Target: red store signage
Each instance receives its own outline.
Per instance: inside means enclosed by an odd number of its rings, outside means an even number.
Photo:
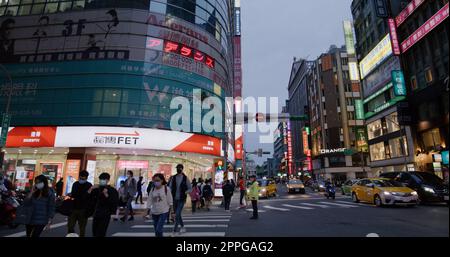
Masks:
[[[164,42],[164,52],[168,53],[172,53],[179,54],[185,57],[193,59],[198,62],[201,62],[207,65],[211,69],[215,67],[215,60],[211,57],[205,54],[200,51],[194,49],[178,43],[169,41]]]
[[[396,24],[398,28],[421,4],[425,2],[425,0],[412,0],[405,9],[401,11],[401,12],[396,18]]]
[[[430,32],[445,20],[449,15],[449,3],[448,3],[434,15],[427,21],[418,29],[404,41],[403,41],[401,45],[402,49],[402,53],[404,53],[423,38],[426,35]]]
[[[399,56],[401,53],[401,49],[399,43],[398,38],[395,21],[394,19],[388,19],[389,28],[390,30],[390,34],[392,46],[393,51],[394,55]]]

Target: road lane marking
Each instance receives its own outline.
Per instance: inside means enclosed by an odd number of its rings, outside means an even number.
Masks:
[[[301,205],[305,205],[310,206],[324,208],[329,208],[331,207],[327,205],[317,204],[303,203],[301,203]]]
[[[20,232],[4,236],[5,237],[22,237],[26,236],[26,231],[21,231],[23,232]],[[50,230],[52,230],[52,229],[60,227],[65,226],[67,225],[67,221],[59,223],[55,224],[52,224]],[[42,232],[45,233],[45,232],[46,231]]]
[[[176,235],[176,237],[223,237],[225,236],[225,232],[186,232],[188,233],[183,233],[180,235]],[[119,232],[112,235],[114,237],[156,237],[154,233],[141,232],[143,233],[135,232]],[[165,236],[171,236],[167,234],[166,234]]]
[[[253,212],[253,209],[246,209],[247,212]],[[258,213],[262,213],[267,211],[262,210],[258,210]]]
[[[291,210],[289,209],[281,208],[270,206],[262,206],[265,208],[275,210],[286,212]]]
[[[187,224],[183,227],[188,228],[228,228],[228,225],[222,224]],[[137,229],[152,229],[154,228],[153,225],[135,225],[130,228]],[[172,228],[175,226],[173,225],[165,225],[164,228]]]
[[[297,206],[288,204],[283,204],[283,206],[293,208],[301,209],[310,210],[314,209],[315,208],[301,206]]]
[[[217,219],[227,219],[233,217],[230,215],[228,216],[182,216],[183,219],[206,219],[210,218]]]
[[[351,205],[345,204],[336,203],[326,202],[318,202],[324,204],[337,206],[347,208],[358,208],[358,206]]]
[[[335,201],[338,202],[343,203],[351,205],[352,205],[364,206],[369,207],[374,205],[359,203],[351,202],[339,201]]]
[[[187,219],[183,218],[183,222],[191,222],[189,223],[196,222],[230,222],[230,219],[204,219],[206,220],[196,219],[195,220]],[[144,222],[149,223],[153,223],[153,221],[151,220],[147,220]]]

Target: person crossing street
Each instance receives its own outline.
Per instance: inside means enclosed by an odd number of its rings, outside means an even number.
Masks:
[[[125,181],[125,193],[124,191],[126,201],[126,205],[125,214],[121,219],[122,222],[125,222],[126,220],[130,221],[134,220],[133,210],[132,205],[133,199],[137,191],[137,183],[135,179],[133,177],[133,173],[130,169],[127,173],[127,178]],[[129,218],[127,217],[130,216]]]
[[[191,192],[192,188],[191,183],[189,183],[187,176],[183,173],[184,167],[181,163],[176,166],[177,175],[172,176],[169,180],[168,186],[171,188],[171,192],[174,199],[174,203],[173,204],[175,212],[175,223],[173,233],[173,237],[177,232],[181,234],[186,232],[183,221],[182,217],[182,213],[185,203],[187,199],[187,195]],[[178,227],[181,227],[179,231],[178,232]]]

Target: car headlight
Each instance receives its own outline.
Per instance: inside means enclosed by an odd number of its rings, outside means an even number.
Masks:
[[[303,189],[304,187],[304,185],[300,185],[300,188]]]
[[[387,191],[384,191],[383,194],[386,195],[391,195],[391,193]]]
[[[322,185],[319,185],[320,188],[326,188]]]
[[[261,192],[266,192],[266,189],[262,188],[264,189],[261,189]]]
[[[419,194],[415,191],[414,191],[410,193],[412,194],[410,195],[416,196]]]
[[[424,191],[431,193],[433,193],[434,195],[435,192],[433,188],[427,187],[425,186],[423,187]]]

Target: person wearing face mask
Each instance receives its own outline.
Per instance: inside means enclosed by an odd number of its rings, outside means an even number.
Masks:
[[[85,230],[87,223],[88,218],[86,213],[88,204],[89,198],[88,190],[92,187],[92,184],[87,181],[89,174],[87,171],[84,170],[79,173],[79,180],[72,185],[72,189],[69,195],[73,201],[73,209],[71,214],[68,219],[68,234],[76,233],[74,229],[77,222],[79,227],[79,233],[80,237],[85,237]]]
[[[152,216],[155,233],[155,237],[163,237],[163,230],[165,222],[166,221],[173,206],[173,199],[171,191],[167,186],[167,184],[163,174],[158,173],[154,175],[152,179],[154,186],[150,193],[147,201],[147,205],[149,208],[149,212]]]
[[[134,220],[133,213],[132,205],[133,199],[137,191],[137,183],[135,179],[133,177],[133,173],[130,169],[127,173],[127,178],[125,181],[125,199],[127,203],[125,211],[125,215],[120,219],[123,223],[124,222],[128,219],[128,221],[130,221]]]
[[[30,194],[26,198],[23,204],[31,207],[31,208],[27,215],[25,223],[26,227],[26,237],[40,237],[41,233],[46,229],[50,229],[51,222],[55,214],[55,192],[48,185],[48,181],[47,177],[43,175],[39,175],[34,180],[35,184]]]
[[[170,189],[171,187],[171,192],[174,198],[175,222],[173,233],[174,236],[177,232],[181,234],[186,232],[182,218],[182,211],[184,207],[187,198],[187,194],[189,194],[192,190],[192,185],[188,181],[187,176],[183,173],[184,167],[181,163],[176,166],[177,175],[170,177],[168,185]],[[180,231],[177,231],[179,226],[181,226]]]
[[[118,206],[119,200],[119,195],[116,189],[108,185],[109,184],[110,176],[108,173],[102,173],[99,177],[99,185],[94,186],[89,189],[88,193],[90,196],[91,206],[93,206],[93,218],[92,229],[94,237],[105,237],[107,232],[111,217],[111,215],[115,214]]]

